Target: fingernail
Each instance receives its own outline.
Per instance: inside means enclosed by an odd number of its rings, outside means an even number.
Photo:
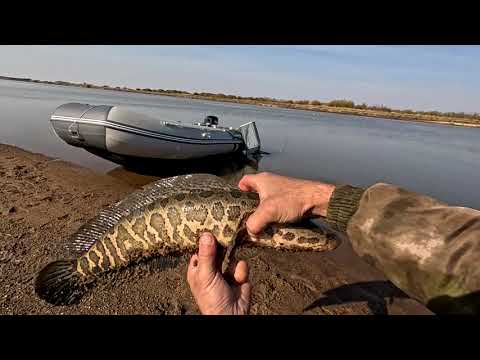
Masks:
[[[200,243],[203,245],[209,245],[207,246],[213,245],[213,239],[211,235],[207,233],[205,233],[201,235],[200,239]]]
[[[258,241],[258,237],[254,234],[249,233],[250,240],[254,242],[257,242]]]

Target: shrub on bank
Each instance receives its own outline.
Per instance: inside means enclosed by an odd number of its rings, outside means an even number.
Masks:
[[[365,103],[360,104],[362,105],[355,105],[356,110],[357,109],[361,109],[364,110],[368,109],[368,105]]]
[[[328,103],[329,106],[338,107],[353,108],[355,107],[355,103],[353,101],[349,100],[333,100]]]
[[[368,109],[376,111],[389,112],[390,112],[393,110],[383,105],[379,105],[381,106],[372,106],[368,108]]]
[[[308,105],[309,103],[309,101],[307,100],[298,100],[294,102],[295,104],[304,105]]]

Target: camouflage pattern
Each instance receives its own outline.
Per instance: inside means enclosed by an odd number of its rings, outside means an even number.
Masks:
[[[367,188],[355,206],[356,210],[346,224],[346,231],[356,253],[369,263],[382,271],[390,281],[413,298],[418,300],[437,313],[480,313],[480,267],[476,265],[480,258],[480,211],[463,207],[450,206],[427,196],[414,193],[389,184],[380,183]]]

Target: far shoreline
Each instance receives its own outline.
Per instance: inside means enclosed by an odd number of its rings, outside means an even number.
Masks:
[[[251,98],[221,94],[199,93],[190,93],[185,91],[173,90],[159,90],[122,87],[113,87],[106,85],[102,86],[86,83],[75,83],[63,81],[48,81],[14,77],[0,76],[0,80],[34,83],[75,87],[124,92],[137,93],[151,95],[158,95],[197,100],[214,101],[226,103],[233,103],[266,107],[311,111],[316,112],[349,115],[423,123],[446,125],[461,127],[471,127],[475,128],[480,127],[480,119],[474,118],[451,117],[443,115],[439,115],[421,114],[415,111],[397,110],[392,110],[384,107],[380,108],[385,110],[377,110],[335,106],[324,104],[312,104],[312,101],[303,101],[281,100],[266,98]]]

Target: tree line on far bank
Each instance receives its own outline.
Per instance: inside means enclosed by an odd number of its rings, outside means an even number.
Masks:
[[[195,92],[191,93],[186,91],[156,89],[144,88],[146,89],[136,88],[137,91],[153,92],[157,93],[180,94],[220,99],[237,100],[246,100],[264,103],[272,103],[298,105],[328,106],[333,107],[346,108],[384,112],[391,112],[409,114],[416,114],[457,118],[466,118],[480,120],[480,113],[451,112],[429,111],[416,111],[409,109],[405,110],[393,109],[383,105],[369,105],[365,103],[357,104],[352,100],[338,99],[327,102],[323,102],[316,100],[285,100],[266,97],[246,97],[242,96],[228,95],[221,93]]]
[[[230,95],[221,93],[195,92],[192,93],[187,91],[141,88],[132,89],[127,87],[113,87],[106,85],[100,86],[87,83],[74,83],[63,81],[47,81],[35,80],[28,78],[17,78],[5,76],[0,76],[0,79],[7,79],[21,81],[62,85],[79,86],[89,88],[95,88],[112,89],[124,91],[133,91],[151,93],[156,93],[174,95],[180,95],[206,97],[215,99],[236,100],[250,101],[263,103],[276,104],[299,105],[324,106],[365,110],[369,110],[379,112],[426,115],[442,117],[459,118],[480,120],[480,113],[451,112],[429,111],[416,111],[409,109],[405,110],[393,109],[383,105],[368,105],[365,103],[357,104],[353,101],[344,99],[338,99],[327,102],[323,102],[316,100],[287,100],[264,97],[249,97]]]

